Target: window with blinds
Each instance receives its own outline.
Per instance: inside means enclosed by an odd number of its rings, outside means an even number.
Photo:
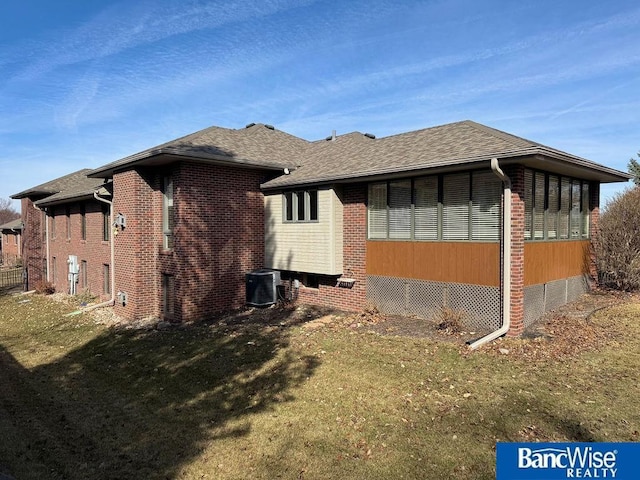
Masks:
[[[500,180],[491,172],[471,172],[388,181],[370,184],[368,192],[368,239],[457,240],[498,241],[500,237],[501,205],[502,186]]]
[[[571,206],[570,222],[571,228],[571,238],[580,238],[581,232],[581,221],[582,217],[581,212],[581,186],[580,182],[574,180],[572,183]]]
[[[388,226],[387,209],[387,183],[382,183],[370,184],[368,194],[368,237],[372,239],[386,239]]]
[[[534,178],[534,204],[533,209],[534,213],[533,218],[533,231],[534,239],[544,239],[544,225],[545,203],[545,178],[544,173],[536,172]]]
[[[548,178],[548,203],[546,219],[546,224],[547,238],[552,239],[556,239],[558,235],[558,217],[560,193],[560,186],[558,177],[550,175]]]
[[[443,180],[442,209],[442,240],[469,240],[469,207],[470,203],[469,186],[469,173],[464,174],[444,175]]]
[[[582,238],[588,238],[590,229],[590,198],[589,185],[586,181],[582,185],[582,229],[581,234]]]
[[[411,180],[402,180],[389,182],[389,238],[394,239],[411,239]]]
[[[524,173],[525,235],[526,240],[584,239],[589,238],[590,208],[589,199],[589,183],[581,180],[533,171],[526,169]]]
[[[563,177],[561,180],[561,196],[559,218],[559,230],[561,239],[569,239],[569,223],[571,187],[571,183],[570,179]]]
[[[414,235],[417,240],[438,240],[438,176],[422,177],[414,180]]]
[[[525,170],[524,174],[525,186],[524,190],[525,202],[525,228],[524,237],[528,240],[532,239],[532,228],[533,206],[533,171],[529,170]]]
[[[499,240],[500,215],[500,201],[502,188],[501,181],[491,172],[484,172],[472,174],[472,196],[471,200],[472,206],[472,219],[471,223],[473,240],[491,240],[495,241]]]

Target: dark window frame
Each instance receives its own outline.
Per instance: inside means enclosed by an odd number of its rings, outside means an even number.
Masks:
[[[307,190],[295,190],[283,192],[282,196],[283,202],[283,223],[315,223],[319,222],[319,194],[317,189],[311,189]]]

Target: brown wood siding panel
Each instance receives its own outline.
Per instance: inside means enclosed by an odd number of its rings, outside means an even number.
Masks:
[[[525,286],[540,284],[555,280],[581,275],[589,272],[589,241],[554,241],[550,242],[526,242],[524,250],[524,282]]]
[[[498,243],[460,242],[404,242],[382,241],[367,241],[367,249],[366,272],[370,275],[375,275],[417,279],[444,282],[451,282],[493,286],[499,286],[499,264],[500,252]]]

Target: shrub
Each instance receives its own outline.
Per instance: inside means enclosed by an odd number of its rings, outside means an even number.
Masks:
[[[50,282],[43,280],[36,283],[35,288],[36,293],[40,294],[49,295],[55,293],[55,286]]]
[[[464,331],[465,320],[467,316],[466,312],[448,307],[442,307],[437,313],[436,317],[437,325],[437,329],[446,333],[453,334],[459,333]]]
[[[600,217],[598,234],[592,241],[596,259],[599,281],[602,286],[624,291],[631,291],[640,289],[640,236],[637,231],[640,223],[640,187],[634,187],[614,196],[606,205],[604,210]]]

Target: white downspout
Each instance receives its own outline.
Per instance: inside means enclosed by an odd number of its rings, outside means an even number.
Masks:
[[[40,212],[44,212],[45,233],[45,237],[46,243],[45,241],[46,255],[46,281],[49,282],[50,280],[50,257],[49,234],[49,230],[48,225],[49,227],[48,217],[46,209],[47,208],[41,209],[33,202],[33,207]]]
[[[115,303],[115,249],[114,245],[115,241],[113,232],[110,232],[110,241],[111,281],[111,299],[107,301],[85,308],[81,311],[88,311],[107,306],[113,306]],[[99,197],[97,191],[94,191],[94,198],[97,200],[109,205],[109,223],[110,229],[113,224],[113,202]]]
[[[502,326],[497,330],[475,341],[468,346],[473,350],[483,345],[504,335],[509,331],[510,327],[511,273],[511,211],[512,207],[511,188],[511,179],[499,168],[498,158],[491,158],[491,168],[494,173],[503,182],[503,209],[502,256],[503,260],[502,283]]]

